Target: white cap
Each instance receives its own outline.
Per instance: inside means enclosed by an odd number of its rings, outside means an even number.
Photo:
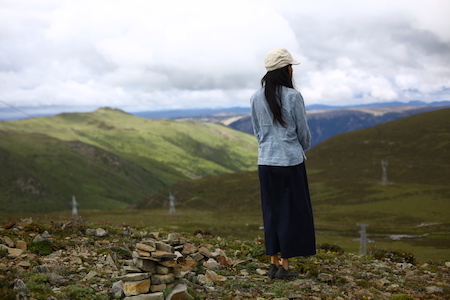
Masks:
[[[272,50],[266,55],[264,62],[267,70],[267,71],[271,71],[282,68],[288,65],[297,65],[301,63],[293,59],[290,53],[286,49],[282,48],[276,48]]]

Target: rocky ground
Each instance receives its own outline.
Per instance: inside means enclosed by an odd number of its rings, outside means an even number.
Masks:
[[[318,254],[312,257],[292,259],[292,268],[301,274],[294,280],[271,280],[267,278],[268,263],[261,238],[242,241],[215,236],[203,231],[187,234],[167,232],[153,228],[122,226],[85,222],[81,219],[71,219],[64,222],[43,224],[28,218],[4,224],[0,229],[0,300],[13,299],[125,299],[129,300],[228,299],[421,299],[450,299],[449,262],[416,262],[412,254],[398,250],[377,249],[366,256],[344,253],[338,246],[326,244],[318,246]]]

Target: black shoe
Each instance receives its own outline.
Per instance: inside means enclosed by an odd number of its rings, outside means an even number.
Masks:
[[[275,272],[274,278],[281,279],[290,279],[294,278],[298,276],[298,273],[287,270],[286,271],[282,265],[280,265],[276,273]]]
[[[273,279],[275,277],[275,273],[276,273],[278,269],[275,264],[270,264],[269,269],[267,275],[270,279]]]

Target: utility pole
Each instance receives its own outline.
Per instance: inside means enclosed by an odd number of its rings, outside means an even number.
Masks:
[[[369,224],[356,223],[358,224],[356,225],[361,227],[361,230],[358,232],[361,234],[360,237],[360,241],[359,254],[362,255],[366,255],[367,251],[367,241],[368,243],[366,232],[366,228],[368,225]]]
[[[171,192],[169,195],[169,214],[174,214],[176,213],[175,204],[175,198],[172,194]]]
[[[73,194],[72,201],[72,217],[76,219],[77,217],[78,219],[78,212],[77,208],[78,204],[76,200],[74,195]]]
[[[381,162],[382,172],[383,170],[382,177],[382,184],[385,185],[388,183],[387,171],[388,163],[387,161],[383,160]]]

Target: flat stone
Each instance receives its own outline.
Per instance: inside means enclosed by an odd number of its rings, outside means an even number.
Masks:
[[[124,282],[123,284],[125,296],[134,296],[136,295],[148,293],[150,289],[151,281],[150,279],[146,279],[148,280],[144,280],[136,282]]]
[[[140,249],[136,249],[137,252],[140,257],[148,257],[152,256],[151,252],[144,251]]]
[[[118,276],[117,279],[125,282],[130,281],[141,281],[147,279],[149,279],[151,275],[151,273],[130,273],[122,276]]]
[[[170,273],[169,274],[163,275],[159,274],[155,274],[151,276],[152,283],[156,285],[161,284],[165,284],[172,283],[175,279],[174,274]]]
[[[127,273],[137,273],[141,272],[141,269],[138,268],[134,266],[123,266],[122,269],[123,270]]]
[[[204,247],[200,247],[198,250],[201,255],[202,253],[202,255],[207,257],[210,258],[213,256],[208,248],[203,246]]]
[[[175,254],[171,252],[167,252],[162,250],[157,250],[152,253],[152,255],[153,257],[163,259],[172,259],[176,258],[176,256]]]
[[[156,273],[158,274],[165,275],[169,273],[170,272],[170,268],[160,265],[156,265]]]
[[[191,254],[190,256],[196,260],[197,262],[203,259],[204,257],[203,255],[198,252]]]
[[[9,237],[8,236],[4,236],[3,238],[4,242],[8,247],[13,248],[15,247],[15,244],[13,240]]]
[[[197,252],[198,250],[198,249],[194,244],[190,243],[186,242],[188,243],[185,243],[183,249],[181,253],[185,255],[191,254]]]
[[[29,268],[31,267],[31,263],[28,261],[21,261],[18,265],[21,267],[25,268]]]
[[[145,294],[134,296],[124,298],[124,300],[164,300],[164,296],[162,292],[155,292],[157,293]]]
[[[177,284],[173,289],[171,293],[166,297],[166,300],[190,300],[195,299],[188,293],[187,288],[184,284]]]
[[[146,272],[155,273],[156,271],[156,265],[154,261],[137,258],[136,258],[133,260],[136,267]]]
[[[203,266],[208,269],[211,270],[217,270],[221,267],[220,265],[215,259],[211,258],[207,261],[203,262]]]
[[[178,266],[178,265],[175,261],[171,260],[166,260],[158,262],[158,264],[168,268],[177,268]]]
[[[136,249],[141,250],[147,252],[152,252],[156,250],[157,249],[153,246],[152,246],[145,244],[141,243],[137,243],[136,245]]]
[[[8,254],[8,256],[12,258],[16,258],[23,254],[24,250],[16,248],[7,248]]]
[[[165,289],[167,288],[167,284],[160,284],[156,285],[151,285],[150,288],[150,292],[160,292]]]
[[[159,241],[157,241],[156,244],[156,249],[159,250],[167,252],[172,253],[174,252],[173,247],[173,246],[167,244]]]

